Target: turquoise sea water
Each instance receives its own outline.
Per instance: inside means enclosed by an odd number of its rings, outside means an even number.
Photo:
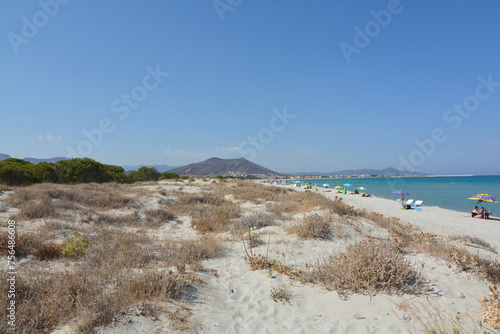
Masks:
[[[308,179],[303,181],[312,183],[313,187],[316,183],[320,188],[324,184],[329,184],[331,189],[338,185],[342,186],[347,183],[353,184],[353,187],[346,188],[352,192],[359,187],[366,187],[365,193],[370,193],[378,197],[397,200],[401,195],[391,193],[395,190],[401,189],[410,193],[410,195],[406,195],[404,199],[424,200],[423,206],[432,206],[469,213],[477,202],[467,198],[482,193],[486,193],[491,195],[500,201],[500,175],[496,176],[430,177],[374,178],[318,179]],[[492,214],[500,217],[500,203],[490,203],[484,202],[476,205],[483,206],[494,213]]]

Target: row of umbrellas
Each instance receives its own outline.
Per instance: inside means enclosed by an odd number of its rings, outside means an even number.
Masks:
[[[486,202],[497,203],[499,202],[496,198],[488,194],[478,194],[467,199],[473,200],[477,200],[479,204],[481,202]],[[409,193],[403,190],[397,190],[392,192],[395,194],[410,195]]]

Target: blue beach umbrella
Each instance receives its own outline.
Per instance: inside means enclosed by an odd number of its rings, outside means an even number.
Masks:
[[[349,183],[344,184],[345,187],[353,187],[353,185]]]
[[[409,193],[403,190],[398,190],[391,192],[395,194],[410,195]]]

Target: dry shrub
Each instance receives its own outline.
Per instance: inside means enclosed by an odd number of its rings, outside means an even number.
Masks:
[[[238,205],[225,199],[221,195],[209,193],[197,194],[186,194],[180,193],[176,202],[173,203],[170,208],[175,215],[190,215],[193,219],[192,224],[199,232],[225,231],[229,230],[231,225],[231,221],[239,217],[241,209]]]
[[[97,232],[97,236],[89,240],[89,246],[85,251],[85,255],[84,259],[89,268],[95,267],[100,268],[101,271],[110,275],[116,270],[135,268],[145,268],[149,265],[158,261],[162,261],[167,260],[164,248],[159,245],[155,245],[151,239],[143,235],[123,232],[114,230],[101,229]]]
[[[355,243],[347,247],[346,252],[320,259],[312,268],[311,272],[307,276],[306,280],[324,284],[328,290],[335,290],[342,296],[346,297],[351,293],[381,292],[399,294],[417,294],[422,292],[423,276],[414,269],[410,265],[403,257],[383,243],[370,240]]]
[[[38,232],[43,233],[47,233],[47,234],[56,232],[60,230],[64,229],[68,227],[68,224],[66,224],[62,222],[54,220],[49,220],[39,227]]]
[[[167,249],[170,250],[170,258],[173,264],[177,269],[181,273],[185,272],[187,264],[191,267],[191,269],[196,271],[201,269],[201,261],[217,256],[224,248],[220,241],[214,238],[203,238],[199,241],[184,241],[180,242],[166,241]]]
[[[126,195],[127,189],[125,185],[120,185],[112,183],[100,184],[92,183],[88,184],[68,185],[44,183],[45,184],[37,184],[27,187],[19,187],[13,188],[14,192],[7,197],[7,202],[13,206],[17,207],[30,201],[43,201],[49,199],[56,200],[54,206],[62,208],[72,208],[76,205],[81,205],[98,209],[111,209],[129,207],[134,206],[134,200]],[[129,186],[128,190],[133,189]]]
[[[94,219],[94,223],[101,226],[109,225],[124,226],[132,226],[137,224],[139,217],[138,212],[134,212],[130,214],[121,215],[113,214],[115,215],[105,214],[98,214]]]
[[[496,329],[500,329],[500,294],[495,284],[493,287],[489,286],[489,290],[490,292],[488,297],[482,298],[481,303],[482,310],[483,314],[483,321],[487,322],[491,326]]]
[[[178,279],[178,274],[170,273],[155,269],[147,269],[140,273],[136,273],[122,276],[117,283],[117,287],[123,293],[131,297],[132,301],[135,302],[145,301],[153,299],[164,300],[168,298],[177,298],[185,286],[185,281]]]
[[[193,217],[193,221],[197,220],[201,220],[200,224],[195,223],[194,225],[206,225],[207,229],[205,230],[217,230],[210,226],[212,221],[219,228],[225,225],[228,225],[231,219],[238,218],[241,210],[239,206],[233,202],[227,201],[224,197],[217,194],[205,193],[201,194],[186,194],[180,193],[176,195],[178,199],[174,202],[170,208],[175,215],[187,215]]]
[[[329,239],[331,235],[331,218],[316,214],[307,215],[298,222],[293,224],[287,229],[289,233],[295,234],[302,239]]]
[[[33,255],[36,259],[42,261],[46,261],[59,258],[62,256],[62,250],[65,245],[52,242],[47,242],[49,243],[41,244],[41,245],[34,248]]]
[[[274,214],[293,213],[297,211],[297,203],[296,203],[292,201],[282,201],[284,200],[277,202],[270,202],[266,203],[266,209]]]
[[[495,260],[491,260],[480,257],[479,254],[472,254],[464,249],[462,248],[452,248],[449,253],[449,257],[456,266],[462,271],[475,274],[488,281],[494,284],[500,284],[500,264]]]
[[[167,221],[172,219],[176,217],[168,210],[161,208],[157,208],[159,209],[149,209],[145,211],[144,212],[144,213],[146,217],[146,224],[149,226],[159,226]]]
[[[29,220],[41,218],[52,218],[59,217],[61,212],[59,211],[49,198],[45,198],[39,201],[29,201],[24,203],[19,206],[20,211],[15,215],[15,220]]]
[[[458,236],[454,236],[450,237],[450,240],[457,240],[462,241],[468,245],[475,246],[479,246],[479,247],[492,252],[496,254],[496,249],[492,247],[489,243],[482,239],[477,237],[464,235],[460,236],[456,235]]]
[[[494,284],[500,284],[500,265],[497,261],[483,258],[476,254],[472,254],[463,248],[459,248],[453,245],[448,241],[434,234],[421,232],[417,228],[412,231],[400,229],[398,231],[390,230],[390,237],[391,247],[397,251],[403,253],[410,251],[417,251],[448,260],[457,266],[459,270],[475,274],[488,281]]]
[[[239,219],[239,221],[233,226],[238,229],[259,228],[263,227],[276,225],[276,221],[275,216],[271,216],[270,214],[266,213],[256,213],[247,215]]]

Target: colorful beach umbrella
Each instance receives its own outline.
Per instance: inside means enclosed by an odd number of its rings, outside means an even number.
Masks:
[[[337,186],[333,189],[342,189],[342,186]]]
[[[498,203],[499,201],[495,198],[492,196],[488,194],[479,194],[469,198],[468,199],[472,200],[476,200],[479,202],[485,202]]]
[[[360,187],[356,189],[360,190],[367,190],[367,189],[363,187]]]
[[[345,186],[343,187],[353,187],[353,185],[349,183],[347,183],[343,185]]]
[[[397,190],[392,192],[395,194],[410,195],[409,193],[403,190]]]

